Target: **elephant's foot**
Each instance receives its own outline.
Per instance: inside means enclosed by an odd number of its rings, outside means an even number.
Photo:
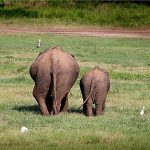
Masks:
[[[104,115],[103,114],[103,106],[105,105],[100,104],[96,104],[95,115],[96,116]]]
[[[45,116],[49,116],[50,115],[49,112],[43,111],[45,112],[41,111],[41,114]]]
[[[53,115],[58,115],[58,112],[56,106],[53,106]]]
[[[47,116],[49,116],[50,115],[46,106],[47,105],[40,105],[40,108],[42,115]]]
[[[87,117],[93,117],[93,114],[87,114]]]
[[[104,114],[101,110],[100,112],[96,112],[95,115],[96,116],[100,116]]]
[[[93,112],[91,112],[87,111],[86,114],[86,116],[91,117],[93,116]]]

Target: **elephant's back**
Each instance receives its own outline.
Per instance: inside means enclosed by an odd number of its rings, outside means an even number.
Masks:
[[[96,75],[94,75],[97,80],[104,80],[110,78],[108,76],[108,72],[106,70],[99,68],[101,69],[94,70],[94,74]]]
[[[73,56],[65,52],[59,52],[59,54],[58,52],[56,56],[58,60],[58,65],[61,72],[67,72],[71,74],[72,73],[73,74],[77,73],[78,75],[79,71],[79,66],[77,62]]]
[[[83,75],[80,82],[84,83],[82,84],[90,85],[92,83],[94,84],[107,83],[105,84],[109,83],[109,77],[107,71],[98,67],[96,67],[92,69]]]
[[[39,55],[39,57],[43,57],[48,56],[50,62],[52,63],[54,59],[55,62],[57,59],[58,64],[60,68],[64,69],[64,66],[67,71],[67,69],[71,70],[69,69],[74,68],[74,70],[78,70],[79,72],[79,66],[73,55],[69,54],[70,53],[65,52],[59,47],[56,46],[56,47],[49,48],[47,49]]]
[[[109,76],[107,71],[103,69],[99,69],[95,71],[95,88],[96,86],[99,90],[100,88],[102,92],[104,89],[104,91],[108,91],[110,87],[110,83]]]

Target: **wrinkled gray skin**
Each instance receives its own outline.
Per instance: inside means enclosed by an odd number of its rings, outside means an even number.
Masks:
[[[60,111],[67,112],[68,110],[68,94],[73,85],[77,78],[79,73],[79,66],[76,61],[73,55],[71,55],[63,51],[58,47],[52,47],[54,48],[49,48],[43,52],[39,54],[39,55],[36,59],[32,64],[30,68],[30,75],[35,82],[35,85],[33,91],[33,95],[37,101],[41,111],[43,115],[57,115]]]
[[[80,81],[80,87],[84,103],[83,108],[83,112],[88,116],[93,116],[93,110],[92,106],[94,102],[95,104],[95,111],[94,113],[96,116],[101,115],[105,108],[105,105],[106,97],[110,87],[110,83],[108,73],[104,70],[100,69],[99,67],[95,67],[87,73],[83,75],[83,76]]]

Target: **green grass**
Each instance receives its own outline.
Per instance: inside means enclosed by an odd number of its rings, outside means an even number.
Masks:
[[[0,149],[84,149],[136,149],[149,149],[150,145],[150,91],[150,52],[149,48],[150,46],[149,39],[125,38],[111,38],[89,37],[56,36],[52,35],[28,34],[0,34],[0,41],[1,45],[0,50]],[[34,84],[29,75],[29,68],[31,64],[37,56],[40,51],[42,51],[48,47],[57,46],[74,55],[80,66],[80,74],[78,79],[73,87],[69,96],[69,104],[72,110],[72,113],[66,114],[63,113],[57,116],[47,117],[41,116],[36,102],[32,95],[32,92]],[[109,73],[111,84],[111,88],[107,97],[106,110],[103,116],[97,117],[89,118],[81,114],[76,110],[82,102],[82,98],[79,86],[79,80],[84,73],[98,64],[102,68],[106,69]],[[36,42],[38,38],[42,38],[42,45],[40,49],[35,48]],[[25,126],[29,129],[28,133],[22,134],[20,131],[21,126]],[[143,105],[145,106],[145,113],[142,119],[139,113]]]
[[[17,1],[13,1],[11,6],[0,7],[0,23],[10,25],[18,24],[31,25],[40,25],[44,26],[53,25],[69,25],[86,26],[109,27],[117,27],[140,28],[150,28],[150,10],[149,6],[144,5],[140,5],[133,3],[129,3],[125,2],[116,4],[117,3],[105,3],[100,2],[95,5],[96,1],[95,2],[85,1],[79,2],[81,1],[70,1],[72,0],[64,1],[65,0],[56,1],[42,2],[44,3],[33,0],[28,1],[30,2],[24,1],[21,2]]]

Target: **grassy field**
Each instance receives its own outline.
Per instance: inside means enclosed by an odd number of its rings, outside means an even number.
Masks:
[[[125,38],[111,38],[89,37],[56,36],[52,35],[27,34],[0,34],[0,117],[0,149],[28,149],[83,149],[126,149],[145,150],[150,148],[150,66],[150,44],[149,39]],[[71,91],[69,98],[69,103],[72,113],[64,114],[65,113],[52,117],[47,117],[41,116],[36,102],[32,96],[32,91],[34,84],[29,75],[29,68],[31,64],[37,56],[40,51],[53,46],[59,46],[67,52],[74,54],[80,66],[80,73],[79,77]],[[108,95],[106,105],[106,110],[103,116],[90,118],[86,117],[78,112],[77,107],[82,103],[82,99],[79,87],[79,80],[84,72],[97,65],[109,71],[111,83],[111,88]],[[42,47],[39,49],[34,48],[39,37],[42,39]],[[29,129],[28,133],[21,134],[20,129],[23,125]],[[143,119],[139,113],[143,105],[145,106],[145,113]]]
[[[0,0],[0,24],[11,25],[37,25],[41,26],[56,25],[68,25],[100,27],[111,28],[115,27],[132,28],[132,29],[139,28],[143,29],[144,28],[148,29],[150,26],[150,7],[146,5],[125,2],[119,3],[112,3],[93,1],[94,2],[86,1],[64,0],[47,1],[47,0],[40,1],[34,0],[27,0],[23,1],[17,0],[7,0],[8,2],[11,1],[9,5],[3,6],[3,0]]]

